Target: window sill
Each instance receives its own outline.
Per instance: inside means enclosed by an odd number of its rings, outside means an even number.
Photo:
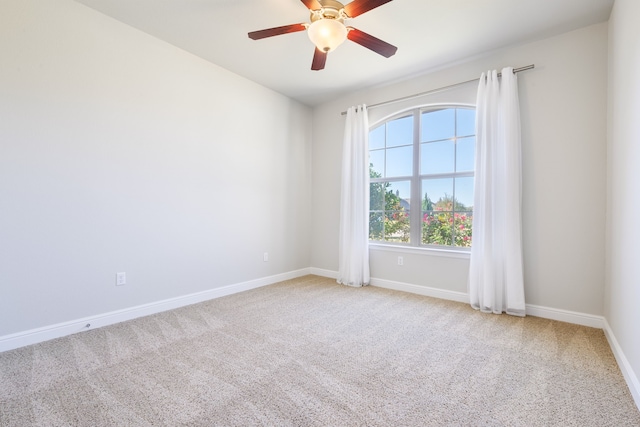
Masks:
[[[459,249],[461,250],[453,249],[441,249],[422,247],[396,245],[372,243],[369,243],[370,250],[381,251],[407,253],[418,254],[423,255],[443,257],[463,259],[470,259],[470,250]]]

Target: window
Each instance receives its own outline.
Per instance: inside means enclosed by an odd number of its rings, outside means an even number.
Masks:
[[[472,234],[473,198],[475,151],[475,110],[467,107],[445,107],[416,109],[396,116],[370,130],[369,137],[370,182],[370,204],[369,235],[370,241],[417,246],[436,246],[471,247]]]

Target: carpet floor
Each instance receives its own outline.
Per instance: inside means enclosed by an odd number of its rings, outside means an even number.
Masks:
[[[0,353],[0,426],[582,426],[640,426],[640,416],[602,330],[533,317],[520,318],[482,314],[463,304],[374,287],[350,288],[316,276],[307,276],[198,304],[9,351]]]

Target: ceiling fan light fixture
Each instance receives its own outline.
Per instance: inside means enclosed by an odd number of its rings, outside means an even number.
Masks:
[[[310,39],[319,50],[327,53],[334,50],[336,48],[346,40],[348,31],[344,24],[339,20],[335,19],[323,18],[315,21],[308,27],[308,35]]]
[[[334,50],[347,39],[364,47],[378,54],[388,58],[396,53],[397,47],[357,29],[353,27],[345,25],[345,21],[358,16],[393,0],[353,0],[345,5],[337,0],[300,0],[310,12],[310,23],[300,23],[265,29],[248,33],[248,37],[255,40],[307,30],[308,36],[315,46],[311,69],[317,71],[325,68],[328,53]]]

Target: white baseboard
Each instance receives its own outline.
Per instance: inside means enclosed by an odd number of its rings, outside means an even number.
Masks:
[[[396,290],[425,296],[465,303],[469,302],[468,294],[460,292],[446,290],[424,286],[375,278],[371,278],[371,286],[373,286]]]
[[[371,278],[370,285],[373,286],[402,291],[415,294],[460,302],[468,302],[468,295],[465,293],[456,292],[412,284],[404,283],[395,281],[391,281],[383,279]],[[334,279],[338,278],[338,272],[330,270],[311,267],[311,274]]]
[[[337,279],[338,275],[338,272],[336,271],[329,270],[312,267],[310,270],[311,274],[319,276]]]
[[[528,304],[526,304],[526,314],[537,317],[565,322],[594,328],[603,329],[604,327],[604,317],[594,315],[571,311],[552,308]]]
[[[604,318],[600,316],[528,304],[526,306],[526,314],[533,316],[575,324],[602,329],[604,328]],[[376,278],[371,277],[370,285],[374,286],[386,288],[437,298],[465,303],[469,303],[469,298],[468,293],[453,291],[413,284]],[[330,270],[315,268],[311,268],[311,274],[337,279],[338,272]]]
[[[604,332],[619,366],[628,386],[637,407],[640,409],[640,381],[623,352],[610,326],[605,318],[603,322],[604,324]]]
[[[200,292],[169,299],[111,312],[83,318],[0,337],[0,352],[6,351],[73,334],[86,330],[109,325],[185,306],[233,294],[303,276],[312,273],[310,268],[293,271]]]
[[[412,284],[375,278],[372,277],[370,281],[370,285],[373,286],[402,291],[437,298],[462,302],[468,302],[469,300],[467,294],[458,292],[445,290]],[[338,278],[338,272],[336,271],[311,267],[311,274],[336,279]]]

